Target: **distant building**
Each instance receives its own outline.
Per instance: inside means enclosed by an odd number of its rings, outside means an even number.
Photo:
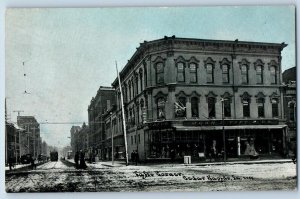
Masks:
[[[287,137],[288,135],[290,153],[295,150],[296,150],[297,134],[297,128],[296,130],[297,122],[297,106],[296,102],[297,97],[296,82],[296,67],[291,67],[293,68],[288,69],[283,72],[283,84],[284,82],[283,93],[284,97],[283,99],[284,113],[288,127],[288,132]]]
[[[80,126],[72,126],[70,130],[71,138],[70,136],[71,140],[71,143],[70,143],[72,150],[72,155],[74,156],[76,152],[78,149],[77,150],[76,145],[77,139],[76,141],[77,136],[76,138],[75,133],[79,131],[81,128]]]
[[[5,125],[5,134],[6,132],[5,139],[5,162],[7,165],[8,161],[11,161],[15,163],[20,161],[21,152],[20,143],[20,135],[23,134],[24,130],[17,125],[9,122],[6,122]]]
[[[89,154],[90,152],[94,158],[96,156],[102,159],[106,156],[106,152],[105,145],[106,139],[104,130],[105,126],[104,122],[103,115],[104,114],[116,104],[116,95],[115,90],[111,87],[100,86],[95,97],[93,97],[88,108],[89,133]]]
[[[25,130],[20,136],[20,147],[21,155],[30,154],[34,157],[37,158],[40,153],[41,155],[41,149],[40,144],[41,140],[40,135],[40,126],[35,117],[33,116],[17,116],[17,123],[21,128]]]

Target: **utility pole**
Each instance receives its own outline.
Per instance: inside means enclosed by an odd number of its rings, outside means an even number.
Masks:
[[[224,162],[226,162],[226,145],[225,141],[226,142],[225,138],[225,134],[224,119],[224,103],[225,99],[223,98],[221,98],[222,106],[222,128],[223,140],[224,154]]]
[[[110,120],[111,124],[110,127],[111,125],[110,131],[111,129],[111,139],[112,147],[111,145],[112,149],[112,153],[111,151],[112,155],[111,153],[112,161],[112,165],[114,165],[114,147],[113,149],[114,145],[113,141],[114,143],[113,132],[112,126],[113,128],[112,119],[112,112],[110,112]]]

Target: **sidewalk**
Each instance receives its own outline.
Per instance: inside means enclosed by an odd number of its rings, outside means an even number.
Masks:
[[[15,170],[26,167],[31,166],[31,164],[17,164],[16,166],[15,164],[13,168],[12,166],[12,170]],[[5,166],[5,171],[9,171],[9,169],[10,171],[9,166]]]
[[[294,162],[290,159],[267,159],[265,160],[244,160],[234,161],[220,162],[222,161],[216,162],[207,162],[201,163],[189,164],[185,164],[183,165],[190,166],[200,166],[217,165],[222,165],[226,164],[227,165],[244,164],[268,164],[285,163],[289,163]]]

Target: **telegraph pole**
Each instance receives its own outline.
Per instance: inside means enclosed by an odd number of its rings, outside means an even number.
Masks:
[[[25,112],[22,110],[15,110],[12,112],[18,112],[18,116],[20,116],[20,112]]]

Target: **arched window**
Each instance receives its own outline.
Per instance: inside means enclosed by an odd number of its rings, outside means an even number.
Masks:
[[[278,105],[278,101],[280,101],[276,98],[272,98],[274,99],[271,99],[272,107],[272,117],[278,117],[279,113],[278,112],[278,107],[279,109]]]
[[[157,84],[161,84],[164,83],[164,67],[162,62],[160,62],[156,64],[156,82]]]
[[[197,83],[197,65],[195,63],[191,63],[190,66],[190,82],[193,83]]]
[[[177,81],[180,82],[185,82],[185,70],[184,63],[180,62],[178,63],[177,64]]]
[[[141,93],[144,89],[143,86],[143,72],[141,68],[139,72],[140,82],[140,87],[141,91],[140,89]]]
[[[271,80],[271,84],[277,84],[277,81],[276,68],[275,66],[270,66],[270,70]]]
[[[143,122],[143,112],[145,111],[144,108],[144,101],[142,98],[140,101],[140,107],[141,111],[139,112],[141,112],[140,116],[141,118],[141,122]]]
[[[210,57],[208,57],[204,62],[206,70],[207,82],[208,83],[214,83],[214,69],[215,61]]]
[[[243,65],[242,64],[241,69],[242,83],[244,84],[248,84],[248,69],[247,65]]]
[[[264,98],[261,98],[257,99],[258,113],[258,117],[264,117],[265,116],[264,113]]]
[[[225,64],[223,65],[222,66],[222,75],[223,83],[229,83],[229,65]]]
[[[207,83],[213,83],[214,81],[213,65],[212,64],[208,64],[206,65],[207,75]]]
[[[294,113],[296,113],[295,109],[296,111],[296,106],[295,102],[292,101],[288,103],[289,117],[289,121],[296,121],[296,114]]]
[[[216,98],[214,97],[209,97],[207,98],[208,104],[208,117],[211,118],[215,118],[216,116],[216,112],[215,108]]]
[[[128,82],[128,101],[129,101],[133,98],[131,97],[132,95],[131,96],[132,91],[131,89],[132,85],[130,79]]]
[[[199,105],[198,100],[198,98],[196,97],[192,97],[191,100],[191,107],[192,117],[199,117],[199,107],[198,103]]]
[[[241,95],[242,104],[243,108],[243,117],[250,117],[250,110],[251,96],[246,92],[244,92],[243,95]]]
[[[130,99],[133,99],[135,95],[135,87],[134,83],[135,85],[133,77],[131,81],[132,87],[131,85],[132,89],[132,98]]]
[[[256,78],[257,84],[263,84],[263,75],[262,66],[258,65],[257,67],[256,65]]]
[[[159,97],[157,100],[157,118],[160,119],[165,119],[165,99],[163,97]]]
[[[175,113],[175,117],[186,117],[186,97],[179,97],[177,101],[176,103],[175,101],[175,109],[176,107]]]

